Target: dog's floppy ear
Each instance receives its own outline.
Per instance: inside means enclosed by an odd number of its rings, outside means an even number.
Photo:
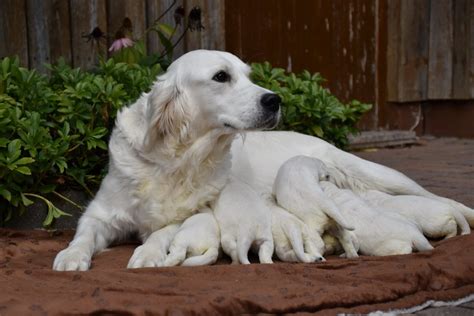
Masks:
[[[187,129],[187,125],[189,121],[185,97],[183,93],[176,84],[175,80],[161,77],[154,85],[148,97],[146,112],[147,124],[147,130],[144,141],[145,150],[150,150],[156,143],[159,140],[169,136],[177,139],[183,136],[183,134]]]

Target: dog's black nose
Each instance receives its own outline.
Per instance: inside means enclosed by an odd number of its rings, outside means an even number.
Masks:
[[[265,93],[261,98],[261,105],[267,110],[273,112],[277,112],[279,109],[281,101],[281,99],[277,94],[271,93]]]

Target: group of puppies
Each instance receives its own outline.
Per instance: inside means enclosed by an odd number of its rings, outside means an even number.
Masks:
[[[189,217],[180,225],[174,225],[175,235],[170,243],[168,256],[164,262],[165,266],[183,265],[188,266],[212,264],[217,261],[221,249],[231,258],[233,263],[249,264],[248,254],[240,249],[252,249],[257,252],[260,263],[271,263],[274,252],[279,260],[287,262],[308,262],[324,261],[324,255],[337,254],[350,258],[362,255],[380,256],[408,254],[414,251],[425,251],[434,249],[427,238],[439,239],[457,236],[458,230],[462,234],[470,234],[470,227],[465,218],[454,208],[448,204],[421,196],[407,195],[392,195],[374,190],[355,192],[337,186],[337,170],[329,168],[319,159],[306,156],[297,156],[285,162],[279,170],[273,188],[273,194],[263,199],[245,183],[237,179],[230,179],[213,211],[209,209]]]

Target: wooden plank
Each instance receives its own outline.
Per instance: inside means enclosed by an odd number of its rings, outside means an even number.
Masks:
[[[132,37],[135,40],[142,39],[146,28],[146,23],[145,0],[107,0],[107,27],[111,36],[109,40],[109,47],[115,38],[115,34],[121,27],[125,18],[129,18],[132,23],[133,32]]]
[[[453,59],[453,0],[437,0],[431,2],[430,12],[430,35],[428,77],[428,99],[448,99],[452,97]]]
[[[399,102],[416,101],[424,100],[427,98],[428,82],[428,67],[429,43],[429,29],[430,25],[429,20],[431,0],[401,0],[401,41],[399,65]]]
[[[243,4],[241,2],[233,1],[225,1],[225,26],[226,46],[226,50],[242,58],[243,54],[242,31],[242,16],[240,8]]]
[[[469,29],[469,51],[468,66],[470,70],[469,73],[470,99],[474,99],[474,0],[470,0],[469,3],[469,22],[470,20]]]
[[[106,4],[106,0],[70,0],[71,20],[71,40],[73,64],[75,67],[79,67],[89,69],[96,65],[99,59],[99,54],[105,56],[107,52],[107,46],[105,42],[101,42],[98,44],[93,41],[87,43],[83,35],[90,33],[95,27],[99,27],[104,33],[107,33]]]
[[[51,11],[50,7],[51,3],[50,1],[34,0],[27,0],[28,35],[29,63],[30,67],[36,69],[40,72],[45,73],[47,68],[43,67],[45,63],[50,63],[50,41],[49,37],[50,33],[49,20],[48,16]]]
[[[387,0],[387,20],[388,18],[387,27],[387,57],[386,55],[387,71],[386,81],[387,87],[387,101],[400,101],[399,90],[399,60],[401,44],[401,36],[400,32],[401,28],[400,21],[401,1],[396,1]]]
[[[49,26],[50,38],[50,50],[51,48],[50,56],[52,62],[56,62],[60,57],[63,57],[67,63],[72,63],[71,42],[70,8],[68,1],[60,0],[51,0],[51,12],[49,16],[50,20]]]
[[[174,14],[175,11],[181,3],[174,0],[147,0],[147,27],[151,27],[155,23],[157,18],[161,16],[174,2],[176,2],[174,6],[161,18],[159,22],[168,24],[175,27]],[[152,31],[148,33],[147,38],[148,52],[153,53],[159,53],[163,52],[164,48],[160,43],[158,35]],[[174,49],[174,59],[180,57],[184,52],[184,41],[180,41]],[[177,40],[180,35],[183,31],[185,21],[182,21],[182,24],[178,28],[173,38],[173,43]]]
[[[469,6],[470,0],[458,0],[454,2],[454,31],[453,69],[452,88],[453,90],[452,95],[454,99],[468,99],[470,95],[469,76],[469,44],[470,36],[469,31],[470,15]]]
[[[186,12],[189,13],[191,9],[197,6],[201,8],[202,18],[202,23],[205,29],[200,32],[196,31],[192,32],[188,31],[185,37],[185,50],[189,51],[197,49],[216,49],[225,50],[225,14],[224,7],[225,5],[223,1],[203,0],[186,0],[185,3]]]
[[[13,56],[17,55],[19,58],[22,66],[27,67],[29,66],[28,57],[28,44],[27,33],[26,10],[26,1],[10,0],[2,0],[0,3],[0,44],[0,57]]]

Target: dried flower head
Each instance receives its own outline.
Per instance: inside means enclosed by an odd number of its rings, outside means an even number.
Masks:
[[[82,36],[82,37],[87,39],[87,42],[94,41],[94,42],[98,42],[101,40],[106,39],[106,34],[102,32],[102,31],[99,27],[95,27],[91,32],[87,34],[83,33]]]
[[[127,31],[131,33],[133,32],[133,28],[131,20],[127,17],[125,17],[122,22],[122,26],[121,26],[124,31]]]
[[[184,6],[181,5],[176,9],[174,13],[174,17],[175,25],[181,25],[185,15],[185,11]]]
[[[201,16],[201,11],[200,7],[196,6],[190,12],[188,17],[188,21],[189,25],[188,26],[191,31],[200,31],[204,29],[204,26],[202,25]]]

